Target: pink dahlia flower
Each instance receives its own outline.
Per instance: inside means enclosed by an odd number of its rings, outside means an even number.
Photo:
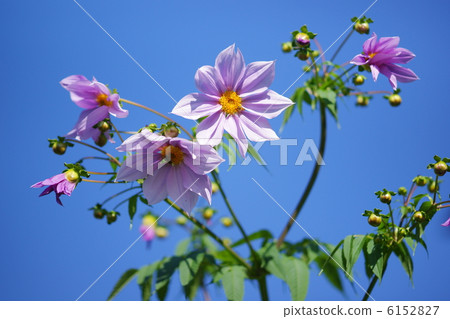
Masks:
[[[170,196],[181,208],[190,213],[195,206],[200,195],[211,202],[211,183],[207,175],[224,161],[211,146],[203,145],[177,137],[173,138],[167,137],[154,133],[145,128],[141,132],[128,138],[117,150],[135,153],[124,162],[117,175],[117,180],[133,181],[139,179],[145,179],[142,187],[144,195],[150,204],[155,204]]]
[[[225,130],[235,139],[243,156],[246,154],[248,143],[247,139],[253,141],[277,140],[279,138],[271,128],[267,119],[271,119],[277,116],[285,109],[294,103],[291,100],[273,91],[268,88],[273,81],[275,73],[275,61],[261,62],[255,62],[245,65],[244,59],[239,49],[235,53],[235,46],[231,45],[216,56],[215,66],[204,66],[197,70],[195,77],[195,83],[200,92],[187,95],[178,102],[172,112],[177,115],[190,119],[196,120],[200,118],[207,117],[198,125],[196,138],[200,144],[215,146],[221,142]]]
[[[55,191],[56,197],[56,202],[62,205],[60,198],[61,195],[66,195],[70,196],[72,192],[75,188],[77,184],[80,180],[78,173],[72,170],[69,170],[64,173],[59,174],[47,179],[46,179],[31,186],[33,188],[38,188],[48,186],[40,195],[40,197],[48,194]]]
[[[401,83],[411,82],[419,79],[417,75],[410,69],[397,65],[397,63],[406,64],[416,56],[413,53],[407,49],[398,47],[400,39],[399,37],[382,37],[377,42],[377,35],[373,33],[372,37],[365,41],[363,45],[363,53],[356,56],[349,62],[356,65],[366,65],[370,67],[374,81],[376,81],[380,72],[388,78],[393,89],[397,90],[397,82],[403,82]]]
[[[81,75],[72,75],[62,80],[60,83],[65,89],[69,91],[72,101],[80,107],[84,109],[81,113],[77,122],[73,129],[66,135],[66,137],[84,140],[91,138],[97,140],[100,134],[100,130],[94,127],[97,123],[106,119],[111,115],[120,118],[124,118],[128,116],[128,110],[123,110],[119,103],[120,96],[116,93],[111,94],[110,90],[104,84],[99,82],[94,77],[92,82],[85,77]]]

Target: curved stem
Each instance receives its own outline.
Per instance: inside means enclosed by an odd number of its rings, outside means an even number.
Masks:
[[[107,152],[101,149],[91,145],[75,139],[66,139],[66,141],[77,143],[91,148],[106,155],[114,162],[119,166],[121,166],[121,164],[117,159]]]
[[[112,181],[105,181],[95,180],[85,179],[81,179],[82,181],[87,182],[95,183],[110,184],[114,184],[127,183],[127,181],[116,181],[118,182]]]
[[[167,203],[185,217],[206,233],[217,242],[226,250],[241,264],[249,270],[253,269],[252,268],[246,261],[235,252],[232,248],[225,244],[223,240],[213,232],[207,227],[192,216],[191,216],[179,207],[173,202],[169,199],[165,199],[166,204]]]
[[[192,140],[194,139],[192,135],[182,126],[178,123],[169,117],[155,110],[145,106],[138,103],[121,98],[120,101],[124,102],[125,103],[139,107],[151,112],[165,119],[178,125]]]
[[[330,82],[324,85],[324,89],[332,85],[340,79],[345,75],[347,75],[352,69],[356,67],[356,65],[353,65],[346,70],[340,75],[336,78],[334,79]]]
[[[255,260],[259,262],[260,260],[259,256],[253,248],[249,239],[238,219],[226,195],[221,184],[216,172],[212,171],[211,173],[213,177],[219,188],[219,190],[222,196],[229,211],[233,218],[241,233]]]
[[[300,213],[314,185],[321,167],[325,151],[327,130],[326,113],[325,105],[320,104],[321,130],[321,134],[320,139],[319,152],[315,166],[311,176],[305,190],[298,203],[292,215],[287,224],[283,230],[277,242],[277,247],[280,248],[285,239],[287,234]]]
[[[112,121],[109,121],[111,125],[114,129],[117,135],[123,144],[124,140],[119,132],[117,128],[113,123]]]
[[[110,160],[112,159],[108,158],[93,156],[85,156],[87,157],[83,157],[79,160],[76,162],[81,163],[83,161],[87,159],[94,159],[103,160],[112,161]]]
[[[370,284],[362,300],[363,301],[367,301],[372,291],[373,290],[378,279],[378,277],[376,276],[374,276],[370,283]]]
[[[353,33],[354,31],[354,29],[352,29],[343,41],[339,46],[333,55],[330,60],[332,63],[345,44],[349,39]]]
[[[389,94],[393,93],[389,91],[379,90],[377,91],[367,91],[351,92],[347,95],[358,95],[362,94],[366,95],[381,94]]]
[[[136,131],[119,131],[120,133],[125,134],[129,134],[133,135],[139,133]]]
[[[88,174],[93,175],[113,175],[117,173],[113,172],[99,172],[87,171]]]
[[[141,186],[136,186],[134,187],[128,188],[113,195],[104,200],[101,204],[102,206],[106,204],[109,201],[120,195],[129,191],[135,189],[141,188]]]
[[[435,186],[436,184],[434,193],[433,198],[433,204],[437,203],[436,202],[436,196],[438,191],[439,185],[438,180],[439,176],[437,175],[436,174],[435,184]]]

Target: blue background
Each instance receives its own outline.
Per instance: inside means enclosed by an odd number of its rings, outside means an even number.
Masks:
[[[74,300],[138,237],[137,226],[130,231],[126,208],[122,207],[123,216],[113,226],[94,219],[87,209],[122,186],[81,183],[71,197],[63,197],[64,207],[57,206],[53,196],[38,198],[40,191],[28,188],[31,184],[59,173],[63,168],[63,162],[71,162],[93,153],[82,147],[71,149],[63,157],[55,156],[47,146],[47,139],[62,135],[72,128],[80,111],[57,82],[71,74],[95,75],[98,80],[119,89],[121,96],[145,104],[167,114],[175,104],[73,1],[17,1],[2,1],[0,13],[2,43],[0,70],[2,99],[0,127],[2,137],[0,223],[0,300]],[[421,2],[379,0],[367,14],[376,21],[371,28],[381,36],[400,36],[402,45],[418,55],[409,65],[420,77],[420,81],[402,86],[403,105],[394,109],[379,95],[365,108],[356,108],[352,99],[340,104],[340,130],[330,118],[326,165],[298,221],[315,237],[335,245],[345,235],[371,232],[371,228],[361,214],[364,210],[382,206],[372,193],[384,187],[391,189],[409,185],[416,174],[428,174],[426,167],[434,154],[449,156],[448,133],[448,66],[446,57],[450,49],[448,38],[448,1],[436,1],[428,7]],[[373,1],[225,1],[90,1],[79,1],[176,100],[195,90],[193,76],[199,66],[213,64],[218,52],[234,42],[241,49],[247,62],[276,59],[276,77],[271,89],[281,93],[302,73],[303,63],[280,51],[280,43],[289,40],[290,32],[306,23],[326,49],[349,26],[351,17],[361,14]],[[247,167],[237,166],[227,172],[224,164],[221,175],[231,201],[248,233],[267,227],[277,236],[287,221],[287,216],[250,178],[256,178],[289,213],[294,208],[314,165],[293,166],[301,146],[289,147],[289,165],[280,167],[278,148],[265,144],[260,153],[269,164],[270,174],[253,162]],[[415,252],[414,288],[397,260],[392,261],[382,283],[375,288],[373,295],[376,300],[449,300],[449,273],[450,229],[439,226],[450,216],[450,209],[438,212],[426,234],[429,258],[421,247]],[[127,269],[141,266],[169,254],[187,233],[173,226],[168,240],[156,240],[149,251],[141,240],[98,281],[81,300],[104,300],[120,275]],[[363,291],[346,284],[346,296],[337,291],[313,267],[307,300],[360,300]],[[300,139],[299,145],[306,137],[318,140],[319,114],[306,110],[303,120],[296,113],[281,136]],[[160,119],[147,112],[130,106],[130,118],[116,122],[122,130],[134,130]],[[337,62],[345,62],[360,52],[365,36],[355,34],[338,57]],[[290,300],[288,287],[272,277],[269,281],[269,293],[272,300]],[[138,299],[141,293],[134,281],[116,298],[120,300]],[[390,90],[388,80],[381,75],[377,84],[368,79],[365,89]],[[177,274],[172,281],[169,300],[183,299]],[[245,300],[259,299],[258,288],[247,282]],[[355,278],[364,286],[369,285],[360,261],[355,270]],[[218,224],[214,229],[223,236],[238,239],[237,229],[226,230]],[[307,236],[295,225],[289,235],[289,240],[296,241]],[[218,217],[227,215],[222,199],[216,195],[213,202],[220,212]],[[214,300],[225,300],[224,293],[212,286],[210,291]],[[88,170],[102,170],[100,164],[89,162]],[[280,117],[270,122],[277,131],[281,125]],[[178,213],[171,209],[165,217],[173,220]],[[444,197],[448,196],[450,188],[445,182],[442,191]],[[155,212],[164,212],[166,204],[156,205]],[[179,118],[185,126],[191,127],[193,122]]]

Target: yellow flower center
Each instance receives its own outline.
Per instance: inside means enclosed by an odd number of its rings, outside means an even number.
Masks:
[[[113,102],[108,100],[108,95],[102,93],[98,95],[96,100],[99,106],[106,106],[111,107],[113,103]]]
[[[243,109],[241,102],[242,102],[241,98],[239,96],[236,92],[232,91],[227,91],[220,97],[219,102],[222,106],[222,112],[223,112],[227,115],[232,115],[241,112]]]
[[[378,54],[376,52],[374,53],[369,54],[369,57],[372,58],[376,55]]]
[[[65,172],[65,176],[66,180],[72,183],[78,182],[79,178],[79,174],[73,170],[72,169]]]
[[[162,157],[166,158],[168,161],[174,165],[177,165],[183,162],[184,156],[184,154],[180,148],[175,146],[169,145],[161,147],[161,153]]]

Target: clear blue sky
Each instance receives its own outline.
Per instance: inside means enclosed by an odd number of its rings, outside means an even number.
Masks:
[[[70,0],[48,1],[18,1],[3,2],[0,10],[2,37],[1,63],[2,113],[0,127],[3,139],[1,162],[2,167],[0,212],[2,217],[0,225],[0,300],[74,300],[139,236],[136,228],[130,231],[127,216],[110,226],[93,218],[87,209],[120,186],[99,187],[95,184],[81,183],[71,198],[63,197],[64,208],[57,205],[52,197],[38,198],[39,191],[28,189],[31,184],[60,172],[64,161],[70,162],[91,153],[79,147],[62,157],[55,156],[47,146],[47,139],[65,134],[73,126],[80,111],[57,82],[71,74],[92,75],[118,89],[122,97],[140,102],[167,114],[175,104],[123,51]],[[409,65],[422,80],[401,87],[404,104],[392,109],[380,95],[366,108],[356,108],[353,101],[340,105],[340,129],[330,120],[326,165],[321,172],[318,182],[301,215],[300,222],[314,236],[325,242],[336,243],[346,235],[370,232],[371,228],[360,214],[365,210],[380,206],[373,193],[384,187],[392,189],[409,185],[413,176],[427,173],[426,166],[434,154],[449,156],[448,131],[449,107],[447,101],[449,67],[445,59],[450,47],[448,39],[448,2],[441,0],[425,6],[422,2],[379,0],[367,14],[376,22],[371,28],[381,36],[400,36],[402,45],[418,55]],[[280,51],[280,43],[289,39],[290,32],[305,24],[317,34],[322,46],[326,48],[348,27],[350,18],[363,12],[373,1],[229,1],[220,3],[211,1],[79,1],[177,100],[195,90],[193,78],[197,67],[213,63],[218,52],[234,42],[241,49],[247,62],[276,59],[276,77],[272,88],[281,93],[301,74],[303,63]],[[260,152],[269,164],[271,175],[255,164],[226,171],[226,166],[222,166],[222,177],[231,201],[248,232],[268,227],[277,236],[287,220],[286,214],[266,196],[250,178],[255,177],[289,212],[293,209],[311,172],[312,163],[294,167],[295,154],[286,166],[279,166],[277,149],[265,145]],[[450,216],[449,209],[438,212],[426,235],[430,256],[419,248],[415,257],[415,285],[414,289],[398,262],[392,262],[381,285],[374,288],[373,297],[380,300],[449,300],[450,229],[439,226]],[[175,248],[175,242],[187,235],[173,227],[169,240],[155,242],[149,251],[140,241],[84,296],[83,300],[104,300],[118,278],[126,269],[143,265],[162,257]],[[313,268],[307,300],[360,300],[362,292],[347,285],[346,296],[333,289]],[[318,139],[318,114],[306,110],[303,121],[297,113],[284,132],[282,137]],[[160,119],[138,109],[130,109],[130,117],[120,122],[121,129],[133,130]],[[355,35],[337,59],[344,62],[360,52],[366,36]],[[289,300],[288,288],[278,280],[270,279],[269,294],[272,299]],[[117,298],[123,300],[139,298],[138,286],[133,282]],[[365,85],[369,89],[390,90],[388,81],[381,76],[378,83]],[[176,275],[168,299],[182,299]],[[245,300],[258,299],[257,288],[247,283]],[[367,287],[363,266],[360,262],[355,271],[356,279]],[[288,237],[293,241],[306,237],[301,228],[295,227]],[[238,238],[236,231],[215,227],[224,236]],[[225,217],[226,211],[221,198],[214,198],[214,204]],[[213,299],[225,299],[222,291],[211,288]],[[281,122],[280,118],[270,121],[277,130]],[[441,189],[447,197],[450,187],[447,182]],[[178,214],[172,210],[166,216],[174,219]],[[163,203],[155,207],[161,213],[166,207]],[[180,119],[187,127],[194,122]],[[300,146],[290,149],[297,155]]]

